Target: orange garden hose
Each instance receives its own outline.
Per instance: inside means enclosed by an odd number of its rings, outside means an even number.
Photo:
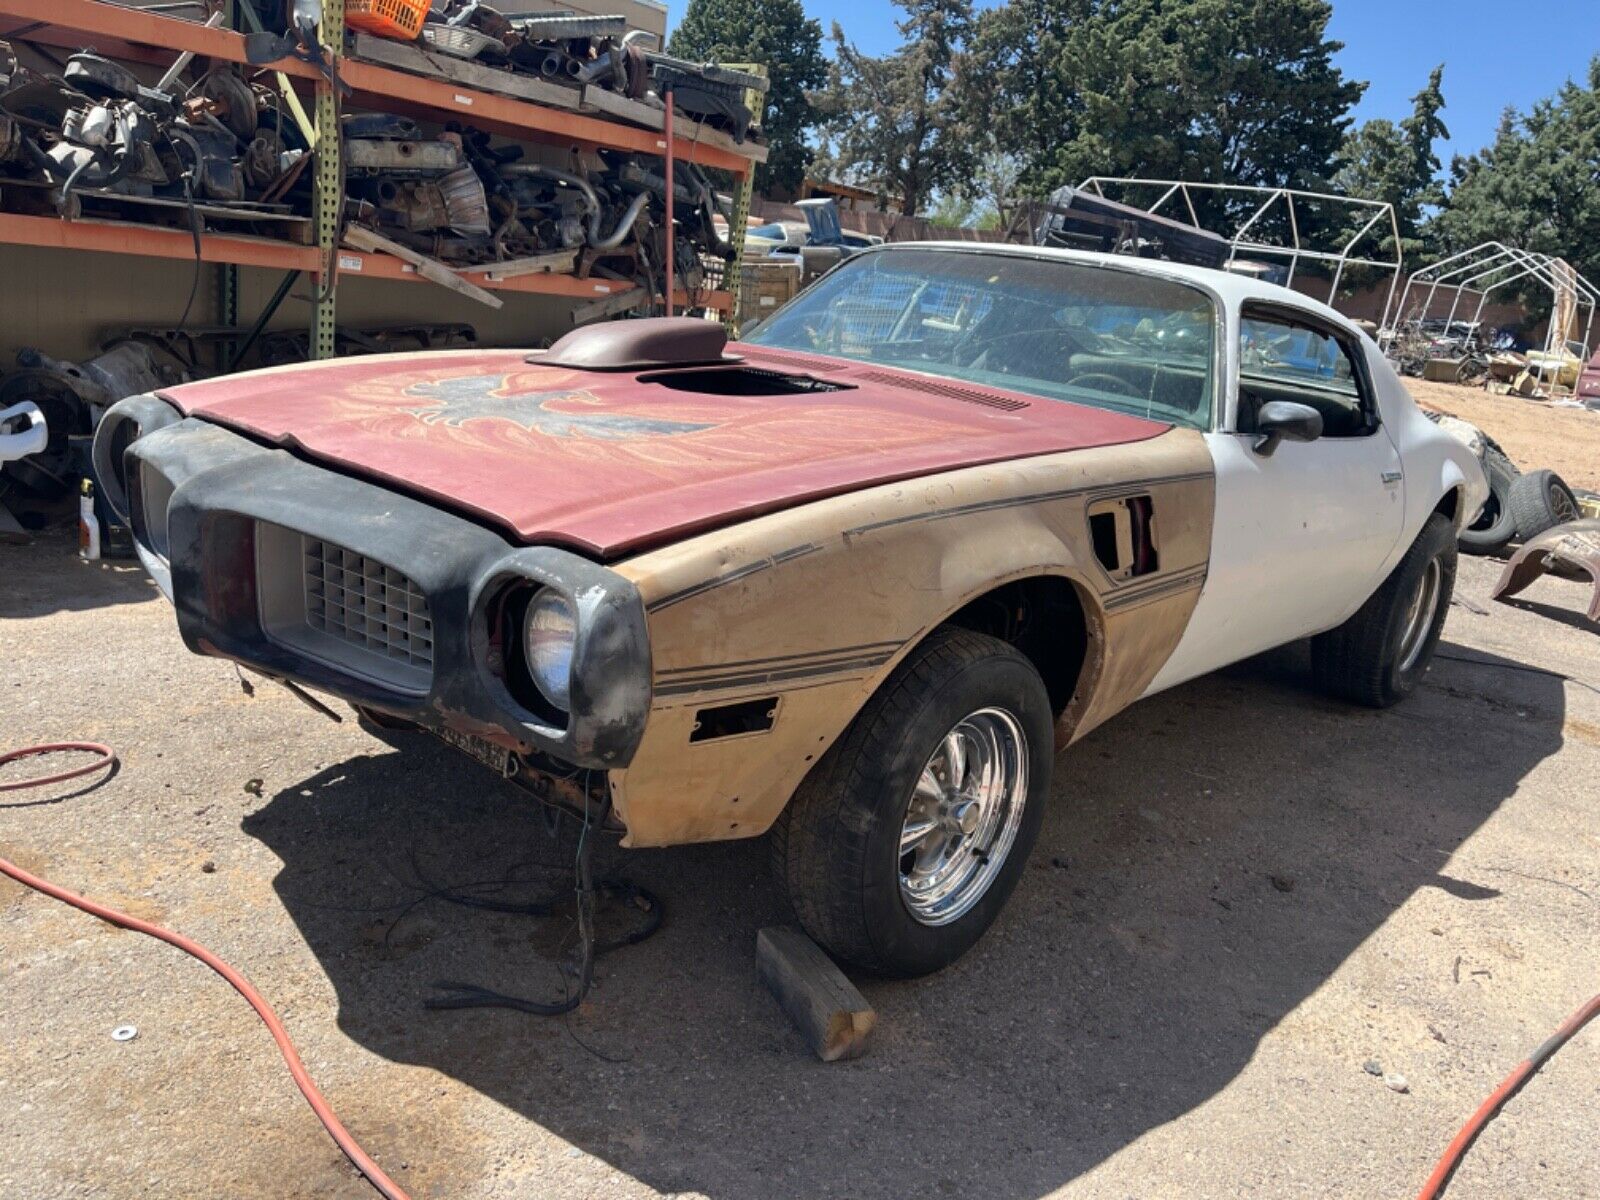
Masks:
[[[57,773],[15,781],[0,782],[0,792],[18,790],[61,782],[80,777],[109,766],[115,761],[115,755],[107,745],[91,742],[62,742],[24,748],[0,755],[0,767],[21,759],[59,752],[83,752],[97,754],[98,758],[85,765]]]
[[[1596,995],[1567,1018],[1565,1022],[1502,1082],[1463,1126],[1449,1145],[1419,1194],[1418,1200],[1433,1200],[1440,1195],[1470,1146],[1503,1105],[1520,1089],[1555,1052],[1600,1012],[1600,995]]]
[[[238,991],[258,1014],[274,1040],[297,1086],[323,1126],[347,1158],[386,1200],[410,1200],[406,1193],[367,1155],[335,1115],[309,1075],[275,1011],[243,975],[204,946],[170,930],[87,899],[28,872],[0,856],[0,872],[19,883],[68,904],[112,924],[139,932],[170,944],[206,964]],[[48,783],[78,776],[112,761],[112,751],[94,743],[65,743],[53,746],[28,748],[0,756],[0,763],[61,749],[86,749],[104,754],[104,759],[84,768],[1,787],[5,790]]]

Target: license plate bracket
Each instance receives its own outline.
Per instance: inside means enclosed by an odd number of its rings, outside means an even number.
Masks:
[[[514,771],[512,752],[506,748],[474,735],[446,727],[433,730],[438,738],[456,749],[495,771],[503,777],[509,777]]]

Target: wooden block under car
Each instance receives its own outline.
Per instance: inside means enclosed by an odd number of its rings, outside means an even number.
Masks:
[[[827,955],[805,934],[794,928],[768,927],[757,932],[757,958],[761,977],[817,1056],[826,1062],[859,1057],[865,1050],[866,1039],[876,1021],[875,1011]]]

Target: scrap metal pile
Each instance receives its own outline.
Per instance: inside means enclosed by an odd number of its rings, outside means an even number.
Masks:
[[[501,262],[572,250],[577,274],[636,280],[660,290],[663,286],[665,181],[658,160],[617,152],[573,153],[562,166],[529,159],[522,145],[496,142],[478,130],[451,128],[430,139],[408,118],[355,115],[344,120],[348,216],[429,257],[459,265]],[[692,164],[681,164],[674,182],[677,262],[692,270],[703,252],[730,259],[732,251],[716,230],[717,196],[708,177]],[[699,278],[680,275],[679,286],[692,290],[701,286]]]
[[[676,109],[723,130],[742,143],[749,134],[755,116],[744,102],[747,88],[765,94],[769,82],[763,77],[714,64],[698,64],[644,48],[643,41],[652,35],[627,30],[623,15],[592,16],[562,15],[509,16],[477,0],[455,0],[441,12],[432,12],[420,36],[430,50],[574,86],[599,86],[637,100],[654,99],[657,104],[670,89]]]
[[[178,82],[183,60],[153,86],[145,86],[130,68],[88,50],[72,55],[58,75],[22,67],[10,43],[0,42],[0,170],[7,178],[8,208],[37,209],[49,206],[70,219],[82,214],[85,198],[186,206],[236,205],[243,219],[290,216],[296,204],[288,195],[302,173],[307,143],[284,117],[275,92],[250,84],[232,67],[213,67],[186,86]]]
[[[194,64],[184,55],[152,85],[121,63],[86,49],[67,58],[59,73],[20,64],[11,44],[0,42],[0,177],[6,209],[27,213],[136,219],[192,230],[198,260],[200,233],[211,230],[274,235],[309,243],[313,208],[311,131],[270,77],[228,63]],[[659,296],[666,290],[665,177],[661,159],[622,152],[531,149],[456,123],[424,128],[407,117],[355,112],[342,118],[344,222],[359,224],[414,252],[459,267],[561,256],[541,268],[632,282]],[[433,50],[569,83],[648,99],[652,89],[672,89],[676,107],[744,137],[751,123],[744,88],[766,86],[760,77],[675,60],[643,49],[619,17],[508,17],[475,0],[450,6],[423,30]],[[704,171],[685,163],[674,178],[676,285],[692,294],[702,286],[698,265],[705,254],[729,260],[733,251],[717,233],[718,196]]]

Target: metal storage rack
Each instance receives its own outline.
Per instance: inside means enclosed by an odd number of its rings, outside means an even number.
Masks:
[[[467,119],[477,128],[522,141],[665,156],[665,113],[611,93],[588,93],[468,65],[448,76],[437,72],[438,62],[416,54],[430,74],[408,72],[410,45],[354,35],[355,56],[349,55],[341,0],[323,0],[322,42],[351,91],[343,106],[397,113],[425,120]],[[246,65],[245,39],[240,33],[99,0],[0,0],[0,38],[22,35],[38,43],[74,49],[86,45],[114,58],[166,66],[179,51]],[[335,111],[330,85],[313,65],[293,57],[259,68],[279,73],[313,100],[317,135],[315,245],[301,245],[263,237],[211,232],[200,238],[199,259],[209,263],[307,272],[322,286],[322,274],[336,251],[341,274],[397,281],[420,281],[414,268],[390,254],[336,247],[333,208],[338,172]],[[194,261],[196,247],[189,231],[125,222],[0,213],[0,243]],[[674,121],[674,159],[726,171],[735,177],[735,208],[747,212],[754,166],[767,158],[764,145],[736,143],[726,134],[679,115]],[[461,276],[480,288],[600,301],[620,296],[637,286],[627,282],[544,273],[495,279],[481,269]],[[333,354],[337,288],[314,310],[311,333],[313,358]],[[733,323],[735,301],[730,291],[716,291],[697,300]],[[742,221],[730,225],[729,239],[742,255],[745,227]],[[226,299],[237,291],[225,274],[222,286],[224,317],[235,320]],[[676,303],[689,302],[680,290]]]

